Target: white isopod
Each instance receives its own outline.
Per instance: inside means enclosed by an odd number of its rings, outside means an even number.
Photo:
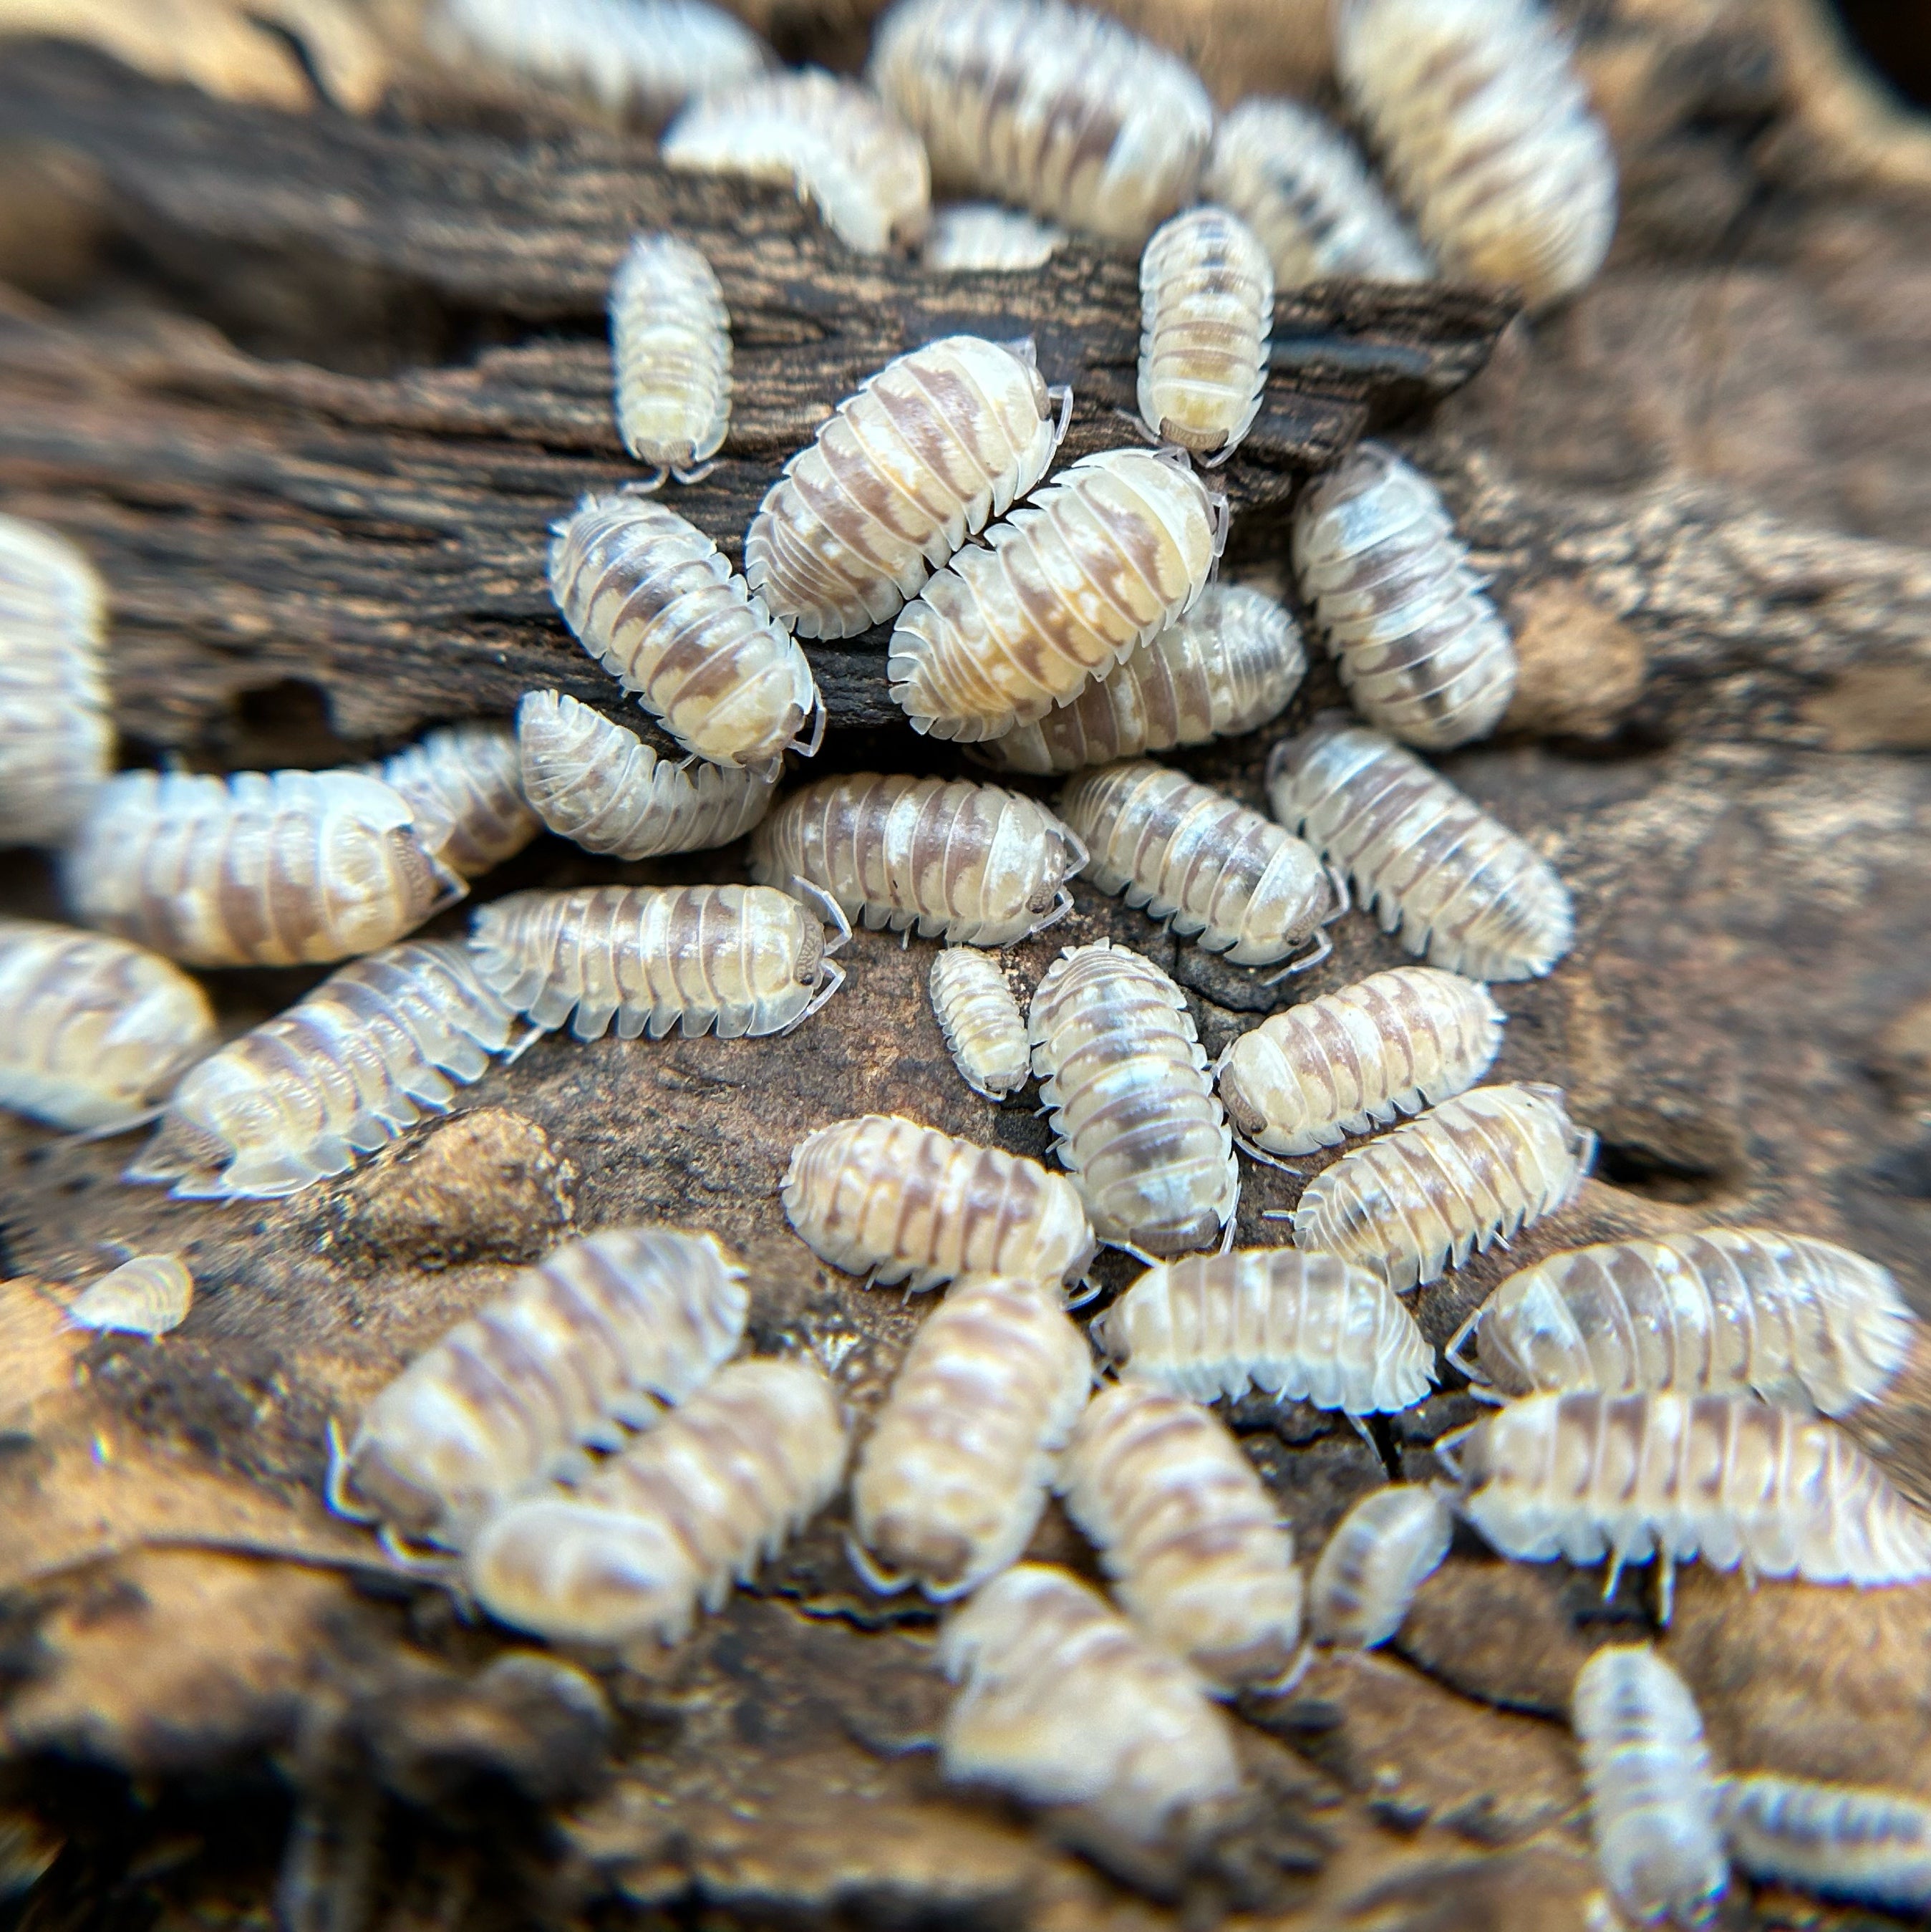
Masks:
[[[401,796],[414,814],[415,836],[425,849],[466,880],[481,877],[523,848],[541,828],[523,794],[516,737],[509,726],[473,722],[438,730],[369,770]]]
[[[1065,238],[1061,230],[1017,211],[988,202],[962,202],[935,208],[921,254],[924,267],[938,272],[1018,272],[1043,266]]]
[[[1372,1491],[1351,1508],[1332,1532],[1313,1571],[1309,1586],[1309,1618],[1311,1635],[1322,1645],[1365,1649],[1375,1648],[1396,1634],[1420,1586],[1445,1558],[1453,1538],[1453,1518],[1446,1504],[1426,1484],[1396,1483]]]
[[[90,1283],[66,1308],[67,1319],[74,1324],[90,1329],[132,1333],[155,1339],[177,1328],[186,1318],[192,1303],[194,1285],[191,1274],[176,1255],[137,1254]]]
[[[683,484],[700,481],[728,431],[732,392],[732,340],[722,291],[708,261],[697,249],[672,234],[658,233],[636,236],[619,263],[610,286],[608,309],[615,376],[615,406],[619,436],[629,454],[656,468],[655,488],[668,472]]]
[[[1910,1913],[1921,1913],[1931,1906],[1931,1805],[1908,1793],[1880,1788],[1826,1784],[1760,1773],[1725,1780],[1720,1794],[1723,1828],[1733,1862],[1752,1876]]]
[[[1030,1078],[1030,1056],[1025,1022],[997,959],[967,946],[949,946],[934,961],[928,982],[931,1004],[949,1052],[963,1079],[976,1092],[995,1102],[1010,1097]]]

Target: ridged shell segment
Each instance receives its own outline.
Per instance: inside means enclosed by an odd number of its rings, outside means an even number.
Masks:
[[[1911,1912],[1922,1912],[1931,1902],[1931,1805],[1909,1793],[1880,1788],[1820,1783],[1765,1774],[1727,1778],[1721,1792],[1722,1822],[1730,1854],[1738,1865],[1753,1877]]]
[[[944,948],[933,962],[928,983],[931,1004],[948,1050],[966,1084],[990,1100],[1002,1101],[1018,1090],[1030,1076],[1030,1053],[1024,1019],[997,958],[974,948],[956,946]]]
[[[615,271],[608,298],[617,425],[625,448],[640,460],[682,476],[716,454],[727,432],[731,406],[733,350],[728,314],[716,275],[700,250],[671,234],[655,233],[635,237]]]
[[[1420,1586],[1446,1558],[1452,1540],[1454,1519],[1444,1502],[1425,1484],[1392,1484],[1370,1492],[1351,1508],[1332,1532],[1313,1571],[1309,1587],[1309,1624],[1315,1641],[1333,1646],[1365,1649],[1378,1647],[1397,1634]]]
[[[1062,230],[1023,213],[991,202],[957,202],[936,208],[922,250],[922,262],[928,270],[946,273],[1021,272],[1043,266],[1065,238]]]
[[[92,1330],[132,1333],[156,1339],[178,1327],[189,1312],[193,1295],[193,1276],[177,1256],[170,1253],[136,1255],[91,1282],[69,1304],[65,1312],[70,1323]]]
[[[414,814],[416,838],[435,857],[466,880],[481,877],[523,849],[541,829],[541,823],[523,795],[516,736],[508,725],[478,722],[436,730],[370,770],[403,798]]]

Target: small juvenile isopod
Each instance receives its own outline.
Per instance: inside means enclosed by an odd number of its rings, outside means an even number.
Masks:
[[[1312,940],[1303,965],[1313,965],[1331,949],[1324,929],[1343,909],[1321,859],[1312,848],[1249,808],[1177,772],[1147,760],[1130,760],[1085,775],[1069,784],[1057,801],[1060,815],[1091,850],[1084,872],[1103,892],[1124,894],[1126,903],[1238,965],[1266,964],[1282,960]]]
[[[765,764],[793,749],[811,756],[821,740],[824,714],[808,662],[795,641],[729,566],[710,538],[667,507],[631,493],[585,499],[568,521],[556,526],[547,568],[553,598],[584,649],[694,754],[716,764],[735,766]]]
[[[466,880],[481,877],[523,848],[541,828],[523,794],[516,737],[509,726],[475,722],[436,730],[370,770],[400,796],[415,815],[415,837],[424,848]]]
[[[628,729],[566,694],[547,691],[526,693],[517,706],[517,733],[523,793],[543,824],[587,850],[629,860],[725,845],[751,829],[769,809],[781,774],[778,765],[730,767],[699,761],[674,765]]]
[[[1051,1111],[1057,1156],[1072,1174],[1100,1240],[1151,1256],[1170,1256],[1212,1245],[1234,1219],[1240,1183],[1230,1132],[1213,1088],[1186,996],[1156,964],[1129,950],[1103,941],[1064,951],[1045,975],[1033,1000],[1028,1027],[1043,1102]]]
[[[1276,746],[1266,776],[1273,814],[1351,875],[1358,898],[1407,950],[1438,967],[1485,980],[1511,980],[1546,974],[1569,950],[1574,936],[1573,912],[1568,891],[1547,862],[1420,759],[1382,734],[1330,713],[1301,735]]]
[[[157,1135],[127,1172],[128,1180],[174,1182],[173,1194],[182,1198],[278,1198],[347,1170],[427,1115],[446,1112],[457,1088],[478,1081],[509,1045],[514,1016],[478,977],[467,952],[453,942],[407,942],[338,970],[294,1006],[201,1060],[172,1090]]]
[[[636,236],[619,266],[610,289],[608,312],[614,365],[616,415],[620,436],[628,453],[656,468],[658,484],[668,472],[684,484],[700,481],[727,433],[732,397],[732,340],[722,291],[707,260],[697,248],[668,232]]]
[[[887,668],[893,696],[919,731],[965,742],[997,737],[1074,699],[1091,676],[1104,677],[1192,605],[1204,589],[1224,538],[1224,515],[1183,457],[1117,448],[1083,458],[986,534],[986,543],[960,551],[900,614],[892,633]]]
[[[178,1327],[186,1318],[193,1300],[193,1276],[177,1256],[170,1253],[136,1255],[89,1284],[66,1308],[67,1319],[74,1324],[91,1329],[132,1333],[156,1339]]]
[[[825,1375],[808,1360],[762,1358],[730,1364],[662,1421],[604,1462],[579,1486],[513,1499],[482,1525],[468,1556],[466,1575],[480,1603],[500,1621],[555,1640],[612,1644],[650,1636],[674,1645],[689,1633],[698,1604],[711,1612],[831,1499],[842,1479],[848,1445],[836,1396]]]
[[[1054,1454],[1063,1447],[1090,1394],[1092,1364],[1084,1336],[1063,1311],[1056,1286],[1006,1277],[973,1276],[951,1288],[918,1330],[861,1455],[852,1487],[856,1562],[873,1586],[889,1591],[914,1581],[937,1602],[961,1596],[1016,1559],[1028,1541],[1045,1505]]]
[[[961,202],[936,208],[922,250],[922,264],[927,269],[943,272],[1024,271],[1044,265],[1065,238],[1060,230],[1017,211],[988,202]]]
[[[1312,1636],[1323,1645],[1365,1649],[1375,1648],[1396,1634],[1420,1586],[1445,1558],[1453,1538],[1453,1519],[1445,1503],[1426,1484],[1396,1483],[1371,1492],[1351,1508],[1333,1530],[1312,1573],[1309,1586],[1309,1618]]]
[[[1229,1043],[1214,1068],[1219,1095],[1247,1150],[1276,1156],[1303,1156],[1459,1094],[1482,1078],[1499,1050],[1504,1016],[1484,986],[1438,969],[1417,967],[1387,970],[1273,1016]]]
[[[962,780],[861,773],[820,781],[787,795],[754,832],[749,860],[753,879],[788,892],[816,886],[869,929],[915,930],[957,944],[999,946],[1013,944],[1062,919],[1072,902],[1066,880],[1087,861],[1086,849],[1053,813],[1030,799],[1003,788]]]
[[[865,1115],[834,1123],[808,1136],[795,1146],[780,1191],[788,1222],[817,1255],[834,1266],[887,1285],[905,1281],[909,1292],[922,1292],[961,1274],[1002,1274],[1043,1282],[1073,1280],[1083,1274],[1096,1250],[1093,1231],[1073,1186],[1030,1160],[982,1146],[897,1116]]]
[[[209,1003],[199,986],[170,962],[127,942],[40,921],[0,918],[0,1106],[67,1130],[115,1132],[148,1119],[180,1076],[217,1046],[220,1036]]]
[[[1336,656],[1338,670],[1357,707],[1372,724],[1410,744],[1441,750],[1489,734],[1506,712],[1516,682],[1517,660],[1508,629],[1471,568],[1440,495],[1426,477],[1384,446],[1366,442],[1306,490],[1296,512],[1291,544],[1297,580]]]
[[[1158,1266],[1142,1276],[1092,1325],[1094,1338],[1120,1365],[1122,1373],[1205,1402],[1242,1396],[1249,1388],[1356,1415],[1404,1409],[1422,1400],[1434,1381],[1433,1354],[1412,1317],[1376,1271],[1330,1255],[1279,1248],[1192,1256]]]
[[[929,979],[929,995],[948,1050],[964,1079],[975,1091],[995,1102],[1004,1100],[1022,1087],[1031,1074],[1030,1049],[1024,1016],[996,959],[971,947],[949,945],[934,958]]]
[[[1726,1779],[1720,1794],[1723,1829],[1734,1862],[1753,1876],[1912,1914],[1931,1908],[1931,1805],[1906,1792],[1880,1788],[1827,1784],[1761,1774]]]
[[[1293,1216],[1297,1246],[1340,1254],[1381,1271],[1399,1292],[1428,1283],[1572,1200],[1594,1157],[1595,1135],[1576,1126],[1565,1110],[1561,1089],[1534,1083],[1472,1088],[1346,1154],[1309,1182]]]
[[[839,405],[767,491],[745,536],[745,578],[802,637],[833,639],[855,634],[892,616],[968,539],[1039,482],[1065,430],[1069,392],[1060,418],[1027,344],[1009,345],[967,334],[942,338],[894,359]]]
[[[584,1444],[613,1448],[623,1439],[618,1420],[646,1426],[664,1406],[684,1402],[736,1350],[749,1309],[743,1267],[712,1234],[656,1226],[612,1228],[568,1243],[517,1276],[508,1290],[419,1355],[370,1402],[331,1482],[331,1503],[346,1514],[375,1514],[395,1532],[461,1549],[491,1508],[570,1461]]]

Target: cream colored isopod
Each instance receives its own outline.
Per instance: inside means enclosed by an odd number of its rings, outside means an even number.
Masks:
[[[922,264],[928,269],[945,273],[1018,272],[1042,266],[1066,238],[1060,230],[1018,212],[988,202],[959,202],[936,208],[922,251]]]
[[[178,1327],[190,1312],[193,1293],[193,1276],[175,1254],[138,1254],[88,1284],[66,1309],[67,1320],[75,1325],[94,1330],[138,1334],[154,1340]]]
[[[1793,1886],[1829,1897],[1863,1901],[1906,1913],[1923,1913],[1931,1904],[1931,1805],[1910,1792],[1757,1774],[1724,1780],[1720,1796],[1723,1832],[1734,1862],[1755,1878]]]
[[[1396,1634],[1420,1586],[1445,1558],[1452,1540],[1454,1519],[1444,1502],[1426,1484],[1396,1483],[1372,1491],[1349,1510],[1330,1534],[1310,1580],[1309,1610],[1311,1634],[1318,1642],[1340,1647],[1372,1649]]]
[[[490,723],[469,723],[437,730],[370,770],[402,796],[415,815],[416,837],[427,850],[466,880],[481,877],[523,848],[541,828],[523,793],[515,736],[508,726]]]
[[[700,250],[670,233],[637,236],[619,264],[610,287],[608,309],[615,376],[615,405],[619,433],[628,453],[657,470],[652,488],[661,485],[667,473],[685,484],[701,480],[727,433],[731,405],[733,353],[728,313],[715,274]]]
[[[1030,1076],[1030,1054],[1024,1019],[996,958],[970,946],[949,946],[934,961],[928,982],[931,1003],[949,1052],[966,1084],[988,1100],[1001,1102],[1019,1090]]]

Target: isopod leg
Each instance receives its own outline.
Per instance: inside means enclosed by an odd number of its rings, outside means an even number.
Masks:
[[[1095,1281],[1090,1274],[1083,1276],[1075,1286],[1079,1292],[1075,1294],[1069,1292],[1065,1295],[1063,1305],[1068,1312],[1074,1312],[1087,1305],[1102,1292],[1102,1285]]]
[[[1666,1549],[1659,1546],[1657,1558],[1657,1581],[1659,1624],[1666,1630],[1669,1628],[1673,1612],[1675,1560]]]
[[[1291,1209],[1262,1210],[1259,1218],[1264,1220],[1292,1220],[1297,1210]]]
[[[521,1038],[511,1045],[505,1052],[502,1064],[505,1067],[515,1064],[536,1042],[544,1036],[547,1028],[532,1024],[528,1028]]]
[[[702,482],[717,468],[716,460],[712,459],[688,470],[676,466],[670,466],[670,474],[680,485],[690,486]]]
[[[404,1574],[437,1582],[451,1583],[460,1571],[460,1560],[446,1552],[430,1551],[411,1544],[397,1533],[391,1525],[384,1524],[378,1533],[378,1541],[394,1567]]]
[[[1325,869],[1337,899],[1336,908],[1323,923],[1324,926],[1346,915],[1353,908],[1353,895],[1351,881],[1346,872],[1330,860],[1325,862]]]
[[[846,1553],[851,1566],[871,1591],[882,1595],[892,1595],[904,1591],[912,1581],[909,1576],[885,1570],[877,1564],[851,1532],[847,1532],[844,1540]]]
[[[670,473],[669,465],[660,465],[649,479],[637,478],[622,486],[618,494],[622,495],[648,496],[654,494],[662,488]]]
[[[351,1503],[345,1486],[348,1472],[348,1458],[335,1418],[331,1414],[327,1425],[328,1460],[324,1485],[325,1499],[329,1509],[347,1520],[361,1523],[370,1523],[378,1520],[376,1513],[361,1510]]]
[[[1285,1696],[1295,1688],[1309,1667],[1315,1655],[1312,1639],[1305,1639],[1285,1670],[1276,1679],[1251,1687],[1255,1696],[1269,1697]]]
[[[1463,1480],[1462,1472],[1456,1459],[1456,1454],[1462,1442],[1480,1424],[1471,1424],[1439,1438],[1433,1446],[1433,1452],[1436,1460],[1447,1474],[1459,1484]]]
[[[1485,1312],[1487,1304],[1485,1301],[1472,1311],[1443,1349],[1444,1358],[1449,1364],[1465,1376],[1471,1384],[1486,1385],[1489,1378],[1480,1371],[1479,1365],[1463,1360],[1458,1352],[1471,1336]]]

